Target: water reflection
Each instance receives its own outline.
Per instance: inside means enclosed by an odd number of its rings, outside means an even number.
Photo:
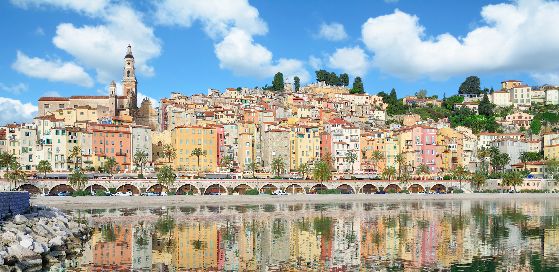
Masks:
[[[437,202],[422,201],[398,204],[368,203],[321,204],[277,204],[234,206],[207,206],[169,207],[142,209],[86,210],[95,229],[91,239],[84,247],[84,256],[66,263],[69,271],[388,271],[415,270],[490,271],[556,271],[559,267],[559,204],[553,201],[518,201],[496,202],[460,201]]]

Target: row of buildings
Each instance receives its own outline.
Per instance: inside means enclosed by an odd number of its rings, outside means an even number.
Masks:
[[[520,162],[519,156],[523,152],[543,152],[546,158],[559,158],[559,133],[548,132],[542,135],[528,135],[520,131],[528,127],[534,116],[521,111],[516,111],[499,121],[502,126],[509,128],[507,133],[474,133],[466,127],[452,127],[447,120],[422,120],[417,114],[387,118],[386,107],[381,96],[362,94],[350,94],[348,88],[317,83],[310,84],[295,92],[288,88],[283,92],[244,88],[230,88],[223,91],[210,89],[207,94],[184,95],[178,92],[171,93],[170,97],[162,99],[155,110],[149,99],[145,99],[139,107],[137,101],[138,83],[135,75],[134,58],[129,45],[123,63],[122,94],[117,94],[117,86],[114,81],[109,84],[109,96],[40,97],[38,115],[31,123],[5,125],[0,128],[0,151],[14,154],[24,169],[34,171],[40,160],[48,160],[55,171],[67,171],[76,167],[98,168],[103,166],[108,158],[114,158],[118,164],[117,169],[122,172],[135,171],[134,157],[137,152],[148,153],[148,170],[170,163],[176,170],[185,172],[254,171],[270,172],[272,161],[279,156],[285,164],[285,172],[297,171],[304,164],[310,165],[321,159],[330,161],[335,172],[380,173],[386,166],[405,167],[413,170],[424,164],[434,174],[443,173],[460,165],[473,171],[479,164],[478,149],[494,146],[511,157],[509,168]],[[517,81],[504,81],[502,90],[511,94],[507,103],[524,103],[528,93],[530,101],[535,101],[533,93],[537,92]],[[404,103],[415,106],[440,106],[440,100],[406,97]],[[553,104],[552,89],[546,88],[545,101]],[[494,96],[501,91],[491,94],[493,102],[500,106],[507,106]],[[81,147],[79,157],[72,153],[74,146]],[[197,156],[192,154],[197,148],[203,152]],[[469,97],[468,103],[477,103]]]

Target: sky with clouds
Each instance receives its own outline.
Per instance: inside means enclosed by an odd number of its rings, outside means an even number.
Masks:
[[[531,85],[559,84],[559,27],[559,2],[540,0],[497,1],[487,0],[452,1],[438,0],[403,0],[309,1],[185,0],[134,1],[98,0],[10,0],[0,2],[0,34],[2,38],[0,60],[0,123],[29,120],[35,114],[37,99],[42,96],[94,95],[107,93],[107,84],[112,80],[119,81],[122,76],[123,59],[127,45],[131,43],[135,57],[140,96],[157,100],[175,91],[187,94],[206,92],[208,88],[251,87],[269,85],[274,74],[280,70],[287,79],[297,75],[306,83],[314,81],[314,70],[323,69],[362,77],[367,92],[372,94],[396,88],[400,95],[412,94],[420,89],[426,89],[430,94],[453,95],[464,78],[470,75],[479,75],[483,87],[498,88],[500,80],[521,79]]]

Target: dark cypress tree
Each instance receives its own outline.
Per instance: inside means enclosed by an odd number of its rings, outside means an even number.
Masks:
[[[297,76],[295,76],[294,79],[294,84],[295,92],[298,92],[300,88],[300,78]]]
[[[364,92],[364,87],[362,81],[363,80],[359,77],[356,77],[354,80],[352,87],[352,88],[350,91],[350,93],[355,94],[363,94]]]
[[[277,92],[279,91],[283,91],[284,89],[284,83],[283,74],[280,72],[279,72],[275,74],[272,84],[272,90]]]
[[[494,105],[490,102],[487,94],[484,94],[483,98],[480,102],[478,106],[478,111],[480,115],[489,116],[493,116],[493,113]]]

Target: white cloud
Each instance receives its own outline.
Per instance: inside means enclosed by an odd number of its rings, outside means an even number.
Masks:
[[[194,21],[200,21],[203,25],[204,29],[209,36],[215,39],[226,35],[234,28],[241,29],[251,35],[259,34],[260,35],[267,33],[268,29],[266,23],[259,17],[259,13],[257,9],[249,4],[247,0],[230,0],[226,1],[216,0],[206,0],[202,1],[196,0],[165,0],[159,2],[156,6],[156,17],[159,23],[167,25],[177,25],[185,27],[190,27]]]
[[[52,60],[48,60],[35,57],[29,57],[18,50],[16,61],[12,64],[12,68],[17,71],[30,77],[45,79],[52,81],[70,83],[86,87],[90,87],[93,86],[93,81],[90,76],[86,73],[82,67],[72,62],[64,62],[58,59]]]
[[[144,75],[149,76],[154,75],[154,68],[148,65],[148,61],[159,56],[161,52],[161,45],[152,28],[147,26],[143,23],[139,14],[128,6],[111,6],[110,11],[102,19],[106,22],[102,25],[77,27],[69,23],[65,23],[58,25],[53,42],[57,47],[69,53],[86,66],[96,70],[98,81],[105,84],[116,78],[120,78],[123,64],[123,57],[128,44],[132,44],[137,70]]]
[[[304,69],[304,64],[301,60],[282,58],[274,60],[272,52],[264,46],[254,41],[253,36],[266,34],[268,30],[266,23],[260,18],[258,10],[249,4],[247,0],[233,0],[229,1],[209,0],[202,1],[192,0],[165,0],[156,4],[156,17],[161,24],[168,25],[176,25],[189,28],[196,20],[201,23],[205,31],[214,41],[214,51],[220,63],[220,68],[231,70],[234,74],[243,76],[270,77],[277,72],[282,72],[287,79],[298,75],[303,83],[309,80],[309,72]]]
[[[319,70],[323,68],[323,64],[322,59],[319,58],[312,55],[311,55],[308,60],[309,65],[315,70]]]
[[[337,49],[334,54],[331,55],[328,60],[328,63],[331,68],[335,68],[354,76],[361,76],[365,75],[369,66],[369,62],[368,57],[364,51],[364,50],[357,46],[355,47],[348,47]]]
[[[23,103],[19,100],[4,97],[0,97],[0,124],[3,124],[15,122],[28,122],[32,120],[35,116],[38,110],[37,106],[30,103]]]
[[[272,53],[262,45],[255,43],[250,35],[241,29],[233,29],[221,42],[215,45],[215,51],[216,55],[220,61],[220,68],[228,69],[232,70],[234,74],[245,76],[251,76],[267,77],[281,71],[285,77],[299,76],[304,83],[309,79],[308,72],[305,70],[301,61],[290,59],[279,59],[277,63],[273,63],[272,58]]]
[[[140,105],[142,101],[146,98],[147,98],[151,101],[152,105],[152,107],[156,108],[159,107],[159,100],[156,99],[146,95],[140,92],[138,92],[137,96],[139,106]]]
[[[419,17],[396,10],[391,14],[368,19],[362,26],[362,39],[367,48],[373,53],[372,64],[383,72],[403,78],[429,77],[435,79],[442,79],[452,76],[488,72],[524,72],[537,74],[559,71],[559,28],[554,27],[559,16],[559,2],[551,2],[540,0],[519,0],[508,4],[490,5],[483,7],[481,13],[483,24],[469,32],[463,37],[456,37],[448,33],[441,34],[435,37],[426,36],[425,29],[419,22]]]
[[[109,0],[44,0],[11,0],[12,4],[13,4],[21,8],[27,9],[32,7],[37,8],[55,7],[60,8],[66,10],[72,10],[84,13],[90,15],[95,15],[99,13],[104,11],[105,7],[109,4]]]
[[[343,25],[339,23],[334,22],[329,24],[326,23],[322,23],[319,30],[318,37],[324,38],[324,39],[332,41],[339,41],[343,40],[347,38],[347,33],[346,33]]]
[[[14,94],[20,94],[26,91],[27,91],[28,87],[26,84],[22,83],[15,84],[11,85],[7,85],[3,83],[0,83],[0,90],[2,90],[2,91]]]

